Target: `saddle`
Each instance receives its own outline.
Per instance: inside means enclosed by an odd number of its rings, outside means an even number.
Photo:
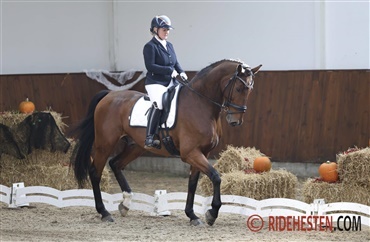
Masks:
[[[163,108],[161,116],[159,125],[165,124],[168,118],[170,112],[171,104],[176,92],[176,88],[178,84],[173,86],[172,86],[163,94],[162,101]],[[144,96],[144,100],[149,101],[150,101],[150,99],[148,95]],[[146,112],[150,113],[153,106],[151,106],[149,110]],[[149,114],[148,117],[149,119]]]

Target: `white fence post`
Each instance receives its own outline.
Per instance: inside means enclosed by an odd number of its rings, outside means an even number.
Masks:
[[[166,190],[157,190],[155,191],[154,200],[154,208],[152,213],[150,214],[153,216],[167,216],[171,215],[171,213],[168,209],[168,204],[166,196],[167,192]]]
[[[314,199],[313,204],[313,209],[311,211],[311,215],[324,215],[327,213],[323,212],[322,206],[325,205],[325,200],[323,199]]]
[[[24,188],[24,182],[21,182],[17,183],[13,183],[12,186],[11,190],[10,199],[9,208],[13,208],[25,206],[29,206],[29,203],[19,204],[17,204],[17,190],[23,188]],[[22,195],[22,197],[25,197],[25,195]]]

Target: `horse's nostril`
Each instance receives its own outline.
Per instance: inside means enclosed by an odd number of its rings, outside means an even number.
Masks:
[[[241,125],[243,123],[240,121],[233,121],[235,122],[231,122],[230,125],[233,127]]]

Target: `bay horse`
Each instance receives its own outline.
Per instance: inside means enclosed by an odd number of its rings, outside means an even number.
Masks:
[[[201,172],[209,177],[213,185],[213,199],[211,204],[212,208],[206,212],[205,217],[207,225],[213,225],[218,215],[221,204],[220,186],[221,178],[217,171],[209,162],[207,158],[211,151],[219,142],[221,135],[221,122],[220,118],[222,110],[226,112],[226,120],[230,126],[242,125],[248,97],[253,88],[254,76],[259,70],[262,65],[252,68],[238,60],[220,60],[204,68],[196,74],[192,80],[184,85],[178,95],[178,103],[177,120],[174,128],[169,131],[170,135],[182,161],[190,164],[190,173],[188,183],[188,189],[185,213],[190,220],[190,224],[195,226],[204,224],[194,212],[193,205],[197,184]],[[108,161],[111,168],[123,193],[123,200],[118,207],[123,217],[126,215],[130,205],[132,193],[131,189],[123,173],[126,166],[145,152],[144,143],[146,136],[146,127],[133,127],[129,125],[131,111],[136,101],[145,94],[134,90],[115,91],[105,90],[96,94],[91,101],[88,109],[87,116],[74,129],[75,136],[79,141],[76,152],[75,159],[72,163],[78,184],[81,188],[89,175],[93,190],[96,210],[101,216],[102,221],[114,221],[111,215],[106,209],[102,200],[100,184],[103,169]],[[172,156],[162,145],[162,149],[152,149],[148,151],[163,156]],[[109,158],[115,150],[118,143],[124,143],[120,148],[120,152],[116,153],[113,158]],[[122,140],[126,142],[118,142]]]

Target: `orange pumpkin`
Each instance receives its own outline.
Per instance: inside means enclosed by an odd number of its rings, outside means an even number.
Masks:
[[[33,113],[34,109],[35,111],[35,106],[33,102],[29,101],[28,97],[26,100],[21,102],[19,106],[19,111],[22,113]]]
[[[270,171],[271,167],[271,162],[269,158],[264,156],[262,157],[258,157],[254,160],[253,165],[253,169],[257,172],[265,172]]]
[[[334,182],[338,181],[337,163],[328,161],[324,163],[323,163],[320,165],[318,170],[319,174],[323,181],[330,182]]]

